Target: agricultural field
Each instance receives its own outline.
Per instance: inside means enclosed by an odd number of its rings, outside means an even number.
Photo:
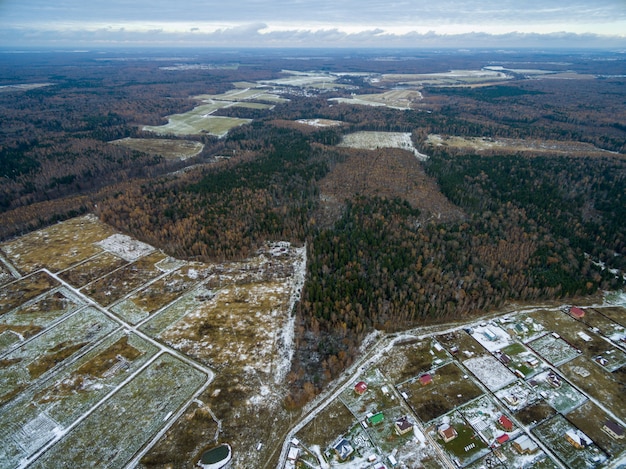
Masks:
[[[110,143],[127,147],[142,152],[159,155],[166,159],[171,160],[179,159],[183,160],[198,155],[203,149],[205,145],[200,142],[189,140],[165,139],[132,138],[128,137],[127,138],[111,141]]]
[[[373,150],[380,148],[397,148],[406,150],[412,152],[418,159],[423,160],[427,159],[427,156],[422,154],[414,147],[410,133],[394,132],[361,131],[345,135],[339,146],[354,148]]]
[[[429,134],[426,140],[425,144],[435,147],[444,147],[452,149],[460,149],[481,152],[487,151],[494,152],[502,152],[503,154],[532,152],[534,154],[539,154],[544,153],[552,155],[583,156],[602,156],[611,153],[588,143],[573,141],[539,140],[502,138],[478,137],[467,137],[433,134]]]
[[[439,73],[417,74],[384,74],[379,78],[380,82],[388,86],[400,84],[405,85],[412,85],[417,87],[428,86],[452,86],[486,84],[493,84],[513,78],[502,71],[483,69],[481,70],[452,70],[448,72]]]
[[[414,90],[390,90],[382,93],[353,95],[349,98],[330,98],[329,101],[356,105],[373,106],[382,106],[394,109],[405,110],[415,108],[417,103],[423,99],[421,92]]]

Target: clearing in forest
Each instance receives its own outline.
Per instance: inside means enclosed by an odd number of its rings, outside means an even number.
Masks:
[[[204,147],[202,143],[191,140],[157,139],[139,138],[132,138],[128,137],[121,139],[112,141],[113,144],[124,146],[131,149],[147,153],[159,155],[169,160],[181,159],[182,160],[198,155]]]

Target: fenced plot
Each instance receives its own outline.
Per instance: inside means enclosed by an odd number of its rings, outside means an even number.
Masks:
[[[76,288],[80,288],[94,281],[127,264],[128,262],[121,258],[109,252],[102,252],[102,253],[88,260],[58,274],[59,277]]]
[[[465,360],[463,363],[490,391],[494,392],[515,381],[516,379],[515,375],[508,370],[503,364],[490,355],[486,355]]]
[[[595,445],[595,443],[569,422],[561,415],[557,414],[553,418],[534,428],[532,432],[558,456],[560,460],[564,462],[568,468],[575,469],[584,469],[598,467],[602,467],[607,458],[606,454]],[[569,441],[566,436],[568,432],[585,437],[580,439],[583,444],[581,447],[577,447]]]
[[[74,356],[90,347],[90,345],[120,326],[95,308],[87,307],[72,315],[54,327],[6,355],[2,360],[3,365],[0,369],[0,403],[4,403],[9,401],[41,377],[64,365]]]
[[[207,375],[172,356],[164,353],[81,423],[60,441],[34,462],[32,468],[69,467],[104,467],[113,468],[124,467],[138,450],[159,430],[170,415],[178,410],[208,379]]]
[[[62,432],[77,419],[113,390],[157,352],[157,348],[135,335],[127,335],[120,331],[111,335],[101,344],[70,365],[67,369],[52,376],[48,380],[25,391],[14,401],[0,410],[0,436],[0,461],[6,461],[9,467],[16,466],[21,459],[32,457],[42,446]]]
[[[44,272],[38,272],[6,285],[0,289],[0,316],[26,303],[30,300],[49,291],[60,284],[56,280]]]
[[[51,291],[40,298],[19,307],[11,312],[0,317],[0,355],[19,343],[41,332],[55,321],[75,310],[84,303],[63,287]]]
[[[578,356],[578,350],[573,347],[564,340],[557,334],[546,334],[541,337],[528,343],[529,346],[545,360],[554,366],[560,366]]]

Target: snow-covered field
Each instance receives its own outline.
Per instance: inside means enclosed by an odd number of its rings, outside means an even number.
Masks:
[[[484,347],[491,352],[504,349],[507,346],[511,344],[511,339],[508,333],[496,325],[490,324],[485,324],[474,327],[471,335]]]
[[[366,131],[361,131],[345,135],[339,146],[353,148],[373,150],[381,148],[397,148],[406,150],[412,152],[419,160],[426,160],[428,156],[420,153],[414,146],[411,138],[411,134],[407,132],[388,132]]]

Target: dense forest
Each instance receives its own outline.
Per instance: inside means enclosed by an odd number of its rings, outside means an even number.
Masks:
[[[3,121],[0,151],[0,214],[3,218],[2,238],[85,210],[94,211],[107,223],[181,258],[214,261],[245,258],[268,240],[287,240],[308,247],[307,281],[297,309],[296,353],[289,378],[292,393],[285,399],[288,406],[302,405],[353,361],[363,337],[375,330],[395,331],[418,325],[464,317],[504,305],[508,301],[536,301],[569,298],[622,287],[624,278],[611,269],[626,270],[626,123],[624,78],[576,80],[519,80],[503,86],[426,88],[420,109],[405,110],[328,103],[328,98],[347,93],[340,90],[306,96],[294,92],[289,102],[256,113],[253,123],[232,130],[223,140],[205,134],[194,138],[206,144],[202,154],[189,160],[174,162],[106,143],[115,138],[142,135],[141,124],[161,124],[165,115],[193,108],[192,94],[225,92],[233,81],[276,77],[282,68],[295,68],[297,64],[273,57],[270,64],[247,56],[248,66],[172,72],[149,60],[93,63],[82,73],[72,66],[57,68],[55,60],[40,67],[58,72],[44,76],[57,84],[19,94],[0,93]],[[585,142],[607,151],[590,154],[478,152],[428,145],[429,134]],[[343,134],[359,130],[410,132],[417,147],[431,158],[421,164],[411,153],[398,149],[357,150],[336,147]],[[324,58],[317,66],[351,71],[406,72],[417,65],[409,60],[383,63],[356,56],[338,63]],[[446,62],[429,56],[416,60],[422,71],[446,71],[450,66],[472,67],[481,59],[455,55]],[[293,122],[305,118],[327,118],[343,122],[341,127],[315,128]],[[373,92],[375,87],[357,75],[343,79]],[[578,58],[579,71],[589,72],[587,62]],[[242,112],[233,107],[220,112],[230,116]],[[25,79],[4,75],[6,84]],[[41,71],[25,78],[42,80]]]

